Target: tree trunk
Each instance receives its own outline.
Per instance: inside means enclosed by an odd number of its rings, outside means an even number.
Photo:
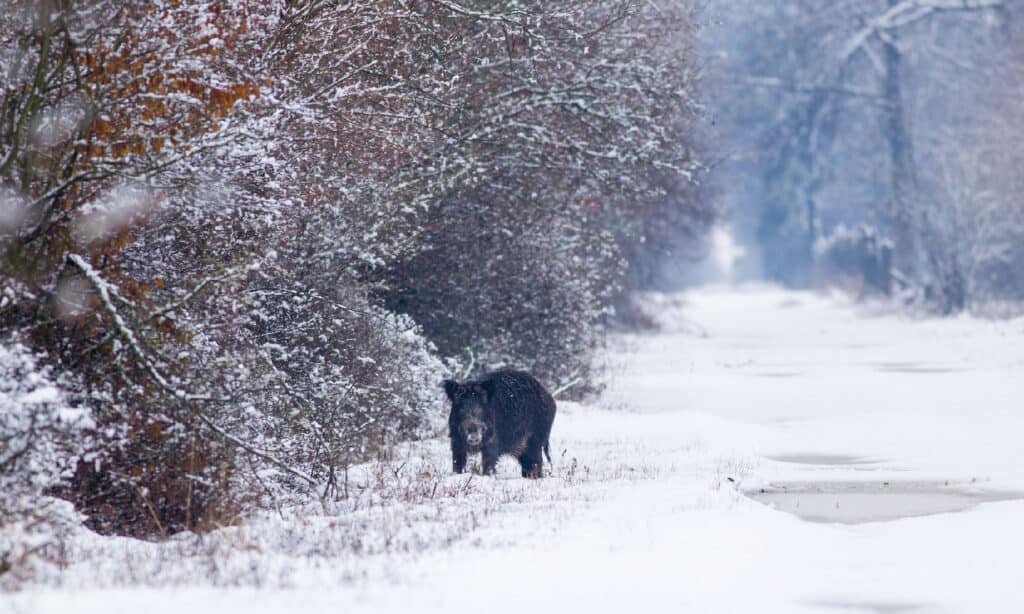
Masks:
[[[887,142],[890,156],[890,204],[889,213],[895,236],[894,266],[906,275],[912,276],[918,268],[918,246],[915,240],[917,217],[914,212],[914,201],[917,185],[912,142],[905,111],[902,78],[902,54],[896,45],[895,34],[890,32],[889,37],[883,41],[883,61],[884,67],[883,88],[888,107],[883,120],[883,135]],[[899,0],[889,0],[890,7],[898,4]]]

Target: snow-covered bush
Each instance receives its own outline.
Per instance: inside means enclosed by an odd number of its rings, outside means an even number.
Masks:
[[[421,157],[400,168],[402,180],[423,187],[416,200],[426,211],[417,216],[414,248],[391,258],[385,267],[387,286],[379,292],[388,307],[412,315],[446,356],[459,356],[478,369],[504,364],[530,369],[556,386],[589,377],[589,359],[623,278],[623,256],[642,253],[635,247],[656,236],[650,220],[669,210],[684,212],[676,221],[702,218],[702,208],[672,197],[676,183],[690,181],[700,167],[690,142],[698,108],[693,98],[696,80],[691,51],[691,5],[686,2],[625,2],[609,1],[524,2],[490,9],[491,13],[426,13],[443,30],[461,35],[446,41],[445,60],[437,69],[451,80],[430,120],[446,138],[436,139]],[[689,223],[671,224],[678,236],[687,236]]]
[[[445,356],[456,357],[472,372],[506,366],[530,370],[553,387],[589,379],[591,352],[602,340],[600,325],[622,272],[612,235],[584,220],[568,218],[567,212],[549,215],[523,210],[517,215],[494,215],[498,209],[492,201],[488,205],[472,202],[448,203],[427,220],[420,240],[424,250],[398,263],[388,272],[386,290],[380,292],[387,308],[410,315]]]
[[[217,384],[233,399],[232,409],[224,414],[224,427],[283,462],[287,468],[257,456],[246,457],[247,475],[261,477],[258,492],[284,494],[317,486],[320,496],[332,494],[345,467],[372,457],[397,441],[433,434],[443,422],[440,381],[448,369],[435,355],[435,348],[419,334],[419,327],[408,317],[390,313],[371,303],[366,289],[351,271],[352,259],[331,250],[324,226],[314,225],[283,243],[217,301],[217,313],[228,313],[227,301],[241,307],[231,327],[208,327],[207,337],[221,350],[210,358],[218,365],[217,374],[235,373]]]
[[[866,225],[859,225],[852,229],[840,224],[828,236],[818,240],[815,245],[815,279],[818,284],[854,286],[857,291],[885,295],[889,295],[892,289],[893,281],[892,259],[893,251],[892,241],[881,235],[877,229]]]
[[[50,496],[48,492],[71,474],[81,451],[82,430],[92,425],[88,410],[71,407],[55,382],[51,370],[38,364],[36,358],[24,345],[8,339],[0,343],[0,588],[9,588],[23,581],[45,574],[47,566],[60,562],[62,540],[81,520],[69,503]]]
[[[431,432],[442,410],[437,385],[464,358],[466,368],[509,363],[535,370],[556,385],[583,379],[622,269],[622,241],[644,241],[641,219],[700,166],[685,140],[697,108],[689,46],[690,3],[619,0],[458,4],[366,0],[144,2],[0,2],[0,62],[12,85],[0,89],[2,115],[25,120],[0,123],[0,283],[9,294],[0,305],[0,332],[14,332],[56,372],[73,374],[72,394],[93,411],[87,449],[56,492],[73,502],[96,531],[153,538],[235,522],[241,512],[290,497],[330,496],[344,467],[400,440]],[[413,304],[410,290],[434,297]]]
[[[158,7],[113,1],[24,3],[0,1],[0,60],[5,79],[0,90],[2,115],[19,120],[0,124],[0,206],[5,213],[0,229],[0,284],[8,293],[0,307],[0,332],[14,333],[58,373],[74,374],[70,392],[94,412],[88,456],[55,491],[77,503],[94,529],[143,535],[166,533],[189,524],[205,493],[214,493],[228,456],[225,443],[200,435],[217,406],[202,408],[183,348],[193,331],[175,325],[180,305],[158,302],[166,296],[179,299],[203,280],[139,275],[123,252],[136,240],[131,231],[170,203],[167,196],[198,172],[194,163],[203,153],[235,143],[239,125],[232,120],[244,102],[260,93],[256,80],[239,73],[226,49],[246,49],[246,40],[267,35],[257,15],[240,2],[195,2]],[[183,282],[179,288],[167,288],[168,281]]]

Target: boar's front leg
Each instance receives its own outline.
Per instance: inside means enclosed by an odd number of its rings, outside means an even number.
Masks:
[[[467,461],[467,451],[465,443],[457,437],[452,437],[451,444],[453,463],[453,468],[454,472],[460,474],[464,472]]]
[[[494,475],[496,466],[500,453],[497,445],[493,443],[489,444],[485,444],[482,448],[482,473],[485,475]]]

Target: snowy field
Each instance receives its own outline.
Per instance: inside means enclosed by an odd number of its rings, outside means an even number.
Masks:
[[[17,594],[0,596],[0,612],[195,614],[212,613],[476,611],[481,612],[1024,612],[1024,594],[1019,585],[1024,556],[1024,321],[913,320],[838,298],[760,287],[700,289],[680,296],[651,296],[650,310],[664,326],[660,333],[617,337],[608,354],[610,387],[595,407],[561,403],[552,436],[553,475],[541,481],[521,480],[516,463],[504,460],[497,477],[452,476],[444,439],[404,447],[395,456],[350,472],[348,497],[325,508],[289,509],[205,536],[180,536],[160,545],[82,535],[67,552],[73,564],[58,577]]]

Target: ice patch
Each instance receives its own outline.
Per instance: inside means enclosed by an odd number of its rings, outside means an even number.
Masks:
[[[891,521],[906,518],[964,511],[986,502],[1024,499],[1024,493],[983,491],[943,483],[913,482],[794,482],[785,484],[778,484],[745,493],[751,498],[779,510],[791,513],[807,521],[850,524]]]

